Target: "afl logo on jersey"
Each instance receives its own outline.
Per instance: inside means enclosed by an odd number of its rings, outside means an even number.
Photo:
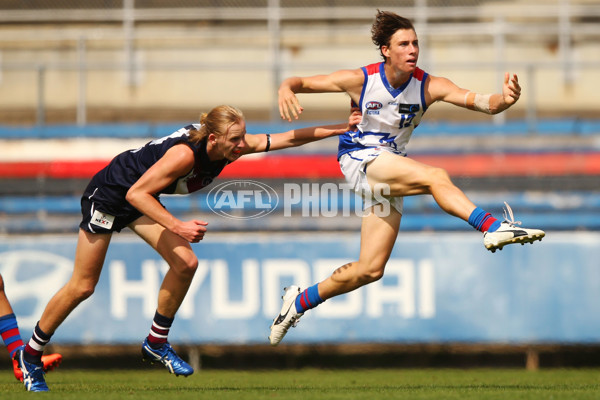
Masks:
[[[366,109],[370,111],[375,110],[379,110],[383,107],[382,103],[375,101],[370,101],[366,103]]]

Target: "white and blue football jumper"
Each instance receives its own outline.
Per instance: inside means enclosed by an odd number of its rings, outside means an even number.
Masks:
[[[403,156],[407,155],[405,149],[411,137],[413,131],[419,124],[427,108],[424,92],[424,87],[428,74],[419,68],[415,70],[407,82],[398,88],[391,87],[385,75],[384,62],[369,65],[361,68],[364,74],[364,82],[359,104],[363,117],[357,132],[347,132],[339,137],[338,159],[345,154],[360,150],[372,148],[381,148]]]
[[[358,106],[363,116],[356,132],[349,131],[339,136],[338,159],[346,180],[363,201],[363,209],[367,210],[375,205],[388,203],[400,213],[403,213],[403,197],[390,197],[383,190],[374,194],[366,176],[367,165],[385,151],[402,156],[406,156],[406,146],[427,108],[424,93],[424,87],[428,74],[417,67],[405,84],[398,88],[391,87],[385,75],[384,62],[363,66],[364,80],[363,87]]]

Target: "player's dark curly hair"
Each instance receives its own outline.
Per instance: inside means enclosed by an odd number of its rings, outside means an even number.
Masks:
[[[411,21],[392,12],[378,10],[373,24],[371,30],[373,43],[378,47],[383,58],[386,59],[381,50],[382,46],[389,46],[391,38],[396,31],[409,29],[415,31],[414,27]]]
[[[190,137],[192,141],[198,143],[208,136],[209,132],[218,136],[222,135],[226,135],[230,127],[234,124],[245,120],[242,111],[233,106],[225,105],[221,105],[214,108],[207,113],[203,113],[200,118],[200,122],[201,126],[199,130],[190,132]]]

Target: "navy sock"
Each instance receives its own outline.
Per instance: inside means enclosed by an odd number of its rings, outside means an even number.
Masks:
[[[42,331],[39,325],[39,320],[34,329],[33,335],[30,340],[25,347],[25,350],[23,354],[24,359],[28,362],[36,364],[41,364],[41,358],[45,347],[50,340],[52,335],[49,335]]]
[[[296,297],[295,304],[296,309],[298,313],[302,313],[317,306],[323,302],[318,292],[318,284],[316,284],[303,291],[300,295]]]
[[[169,318],[160,314],[156,311],[150,332],[147,338],[149,343],[150,347],[157,349],[163,346],[163,344],[167,342],[167,337],[173,322],[175,318]]]

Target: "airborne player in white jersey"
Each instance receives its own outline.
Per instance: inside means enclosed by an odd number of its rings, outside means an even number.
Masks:
[[[338,160],[346,179],[362,197],[365,210],[361,230],[361,246],[359,260],[340,267],[327,279],[302,291],[296,286],[286,287],[280,314],[273,322],[269,338],[272,345],[278,345],[291,326],[295,326],[302,314],[329,298],[352,291],[382,277],[399,231],[404,196],[430,194],[445,212],[464,220],[483,233],[484,247],[493,252],[511,243],[531,243],[546,236],[542,230],[518,227],[506,202],[508,216],[503,223],[473,204],[451,181],[445,170],[420,163],[406,156],[405,147],[425,111],[435,102],[441,101],[465,108],[490,114],[496,114],[509,108],[519,100],[521,89],[516,75],[505,74],[502,93],[492,94],[479,94],[461,88],[446,78],[432,76],[417,67],[419,52],[418,38],[411,21],[391,12],[378,11],[372,30],[372,39],[381,51],[383,62],[352,70],[340,70],[330,74],[307,77],[294,77],[284,80],[279,89],[279,109],[282,118],[290,121],[303,112],[295,93],[346,92],[364,115],[357,132],[348,132],[340,137]]]

